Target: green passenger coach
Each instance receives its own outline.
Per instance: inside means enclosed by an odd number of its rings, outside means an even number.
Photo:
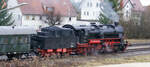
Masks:
[[[36,32],[33,28],[29,27],[16,27],[4,26],[0,26],[0,55],[5,55],[10,56],[20,54],[24,54],[29,52],[30,50],[30,37],[32,34],[36,34]]]

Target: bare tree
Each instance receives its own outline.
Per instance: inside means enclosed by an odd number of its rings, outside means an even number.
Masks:
[[[140,23],[142,23],[140,25],[136,23],[138,22],[134,20],[136,19],[131,20],[127,22],[121,21],[121,25],[124,26],[125,32],[126,37],[129,38],[135,38],[133,39],[137,38],[142,39],[140,38],[146,39],[150,38],[149,33],[150,35],[150,29],[149,31],[150,27],[150,7],[146,8],[146,9],[142,14]]]
[[[150,5],[148,8],[147,6],[144,12],[143,11],[142,17],[141,17],[143,22],[149,22],[150,20]]]
[[[51,11],[47,11],[46,14],[46,18],[45,23],[46,23],[50,26],[60,25],[61,21],[61,15],[59,13],[55,14],[55,12],[53,8],[52,7]]]

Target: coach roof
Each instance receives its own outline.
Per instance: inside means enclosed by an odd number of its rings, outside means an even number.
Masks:
[[[0,35],[23,35],[36,34],[36,30],[34,28],[30,27],[19,27],[15,26],[17,27],[7,26],[0,26]]]

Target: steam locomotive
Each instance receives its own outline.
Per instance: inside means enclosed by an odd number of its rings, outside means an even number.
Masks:
[[[33,55],[48,56],[57,56],[74,55],[72,54],[79,55],[96,55],[100,53],[108,52],[112,52],[125,51],[128,45],[128,43],[124,40],[123,35],[124,37],[123,28],[119,25],[94,25],[94,24],[90,26],[81,26],[65,25],[62,27],[58,27],[54,26],[42,28],[40,32],[35,32],[32,28],[24,27],[9,27],[1,26],[0,29],[0,56],[5,55],[9,58],[11,58],[15,56],[20,57],[23,55],[29,56],[35,54]]]
[[[121,26],[116,24],[117,25],[92,25],[88,27],[77,27],[70,25],[64,25],[63,28],[55,27],[56,26],[50,27],[46,27],[41,29],[41,31],[37,33],[37,35],[32,36],[31,39],[31,49],[35,50],[33,51],[38,53],[42,56],[46,56],[59,55],[63,56],[64,55],[70,55],[74,54],[79,55],[89,55],[94,54],[94,55],[99,53],[108,52],[114,52],[123,51],[127,48],[128,44],[127,43],[124,39],[123,36],[124,36],[123,32],[124,32],[122,27]]]

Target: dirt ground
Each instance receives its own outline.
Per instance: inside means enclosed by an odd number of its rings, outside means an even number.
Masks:
[[[148,55],[137,56],[125,57],[120,57],[119,55],[113,54],[105,54],[107,55],[91,56],[85,56],[87,57],[81,56],[76,56],[65,58],[56,59],[44,58],[40,59],[36,57],[32,60],[19,60],[15,59],[11,61],[1,61],[0,63],[0,67],[89,67],[100,66],[112,64],[120,64],[125,63],[140,62],[150,62],[150,54]]]
[[[115,57],[111,58],[100,59],[90,62],[88,62],[85,64],[78,67],[88,67],[101,66],[105,65],[118,64],[130,63],[139,62],[150,62],[150,53],[149,55],[137,56],[128,57],[124,57],[116,58],[118,57],[114,58]]]
[[[150,43],[150,39],[126,39],[129,43],[133,44],[138,43]]]

